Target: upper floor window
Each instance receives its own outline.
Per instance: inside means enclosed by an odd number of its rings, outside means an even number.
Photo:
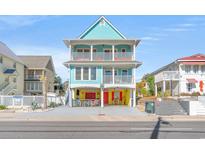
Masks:
[[[201,72],[204,73],[205,73],[205,65],[202,65],[201,68]]]
[[[96,67],[91,67],[91,80],[96,80]]]
[[[124,52],[122,53],[126,52],[126,49],[122,49],[121,52]]]
[[[89,68],[88,67],[84,67],[83,70],[83,80],[89,80]]]
[[[3,62],[3,58],[4,57],[0,56],[0,61],[1,65]]]
[[[128,75],[128,71],[126,70],[122,70],[122,74],[123,76],[127,76]]]
[[[185,71],[186,73],[190,73],[191,71],[191,66],[189,65],[185,65]]]
[[[76,69],[75,76],[76,80],[81,80],[81,67],[76,67],[75,71]]]
[[[198,73],[199,69],[199,66],[198,65],[194,65],[193,67],[193,71],[194,73]]]

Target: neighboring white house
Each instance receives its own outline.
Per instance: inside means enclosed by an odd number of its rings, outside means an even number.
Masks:
[[[0,42],[0,95],[12,95],[14,94],[18,95],[22,95],[24,91],[24,65],[20,58],[15,55],[4,43]]]
[[[205,55],[203,54],[196,54],[191,56],[181,58],[151,73],[155,78],[155,95],[157,96],[158,92],[161,91],[163,95],[167,91],[165,90],[170,90],[170,92],[172,96],[184,94],[190,94],[195,93],[197,92],[201,94],[205,94],[205,84],[204,86],[205,80]]]

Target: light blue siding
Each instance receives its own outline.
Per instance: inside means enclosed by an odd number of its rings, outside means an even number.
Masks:
[[[70,68],[70,78],[71,84],[99,84],[101,83],[102,75],[103,75],[102,72],[102,67],[100,66],[96,66],[96,80],[75,80],[75,68],[76,67],[72,66]]]
[[[93,27],[89,28],[91,29],[85,33],[80,39],[124,39],[122,35],[113,28],[110,24],[105,21],[105,23],[104,24],[100,24],[102,20],[103,20],[105,19],[101,19],[100,21],[96,23]]]

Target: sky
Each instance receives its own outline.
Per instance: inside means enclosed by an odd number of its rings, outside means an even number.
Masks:
[[[142,62],[142,65],[137,69],[136,74],[137,82],[141,79],[144,74],[150,73],[163,66],[179,58],[199,53],[205,54],[205,16],[105,16],[119,31],[129,39],[140,39],[141,41],[136,50],[136,60]],[[64,81],[68,79],[68,71],[62,62],[68,61],[68,49],[63,42],[64,39],[75,39],[86,29],[96,21],[101,16],[0,16],[0,41],[4,42],[12,51],[18,55],[52,55],[56,72]]]

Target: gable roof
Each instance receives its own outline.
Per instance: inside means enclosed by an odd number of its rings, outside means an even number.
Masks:
[[[181,58],[176,61],[205,61],[205,55],[203,54],[195,54],[195,55],[184,57]]]
[[[7,45],[0,41],[0,54],[1,54],[6,57],[11,59],[22,64],[23,64],[23,63],[19,57],[10,49],[9,49]]]
[[[53,63],[52,61],[52,57],[50,56],[32,56],[20,55],[22,56],[17,56],[25,63],[26,67],[34,69],[44,69],[48,67],[46,66],[50,63],[48,62],[51,62],[53,69],[52,71],[54,71]]]
[[[103,16],[101,16],[97,21],[88,28],[80,35],[78,39],[126,39],[126,37],[115,27]],[[104,21],[104,26],[102,27],[105,27],[100,29],[97,27],[100,27],[100,23],[103,21]],[[108,33],[112,33],[112,35],[111,35]],[[107,26],[105,26],[106,23]]]

